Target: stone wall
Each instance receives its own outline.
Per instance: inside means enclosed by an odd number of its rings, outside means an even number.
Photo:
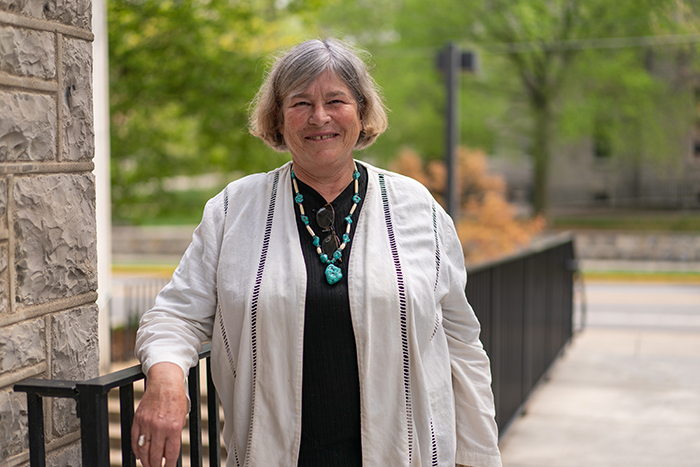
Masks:
[[[91,0],[0,0],[0,466],[28,466],[26,394],[12,392],[12,385],[26,378],[69,379],[83,380],[98,374],[98,310],[96,305],[97,273],[94,178],[92,174],[94,146],[92,91],[92,63]],[[74,400],[48,400],[44,402],[48,466],[80,466],[79,432]]]
[[[700,234],[682,233],[638,232],[588,231],[575,232],[576,253],[578,258],[585,259],[608,260],[652,261],[679,262],[700,262]]]

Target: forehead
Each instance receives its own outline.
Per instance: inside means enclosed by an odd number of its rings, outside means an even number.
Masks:
[[[303,85],[289,93],[287,99],[309,97],[315,94],[319,94],[323,96],[346,95],[352,98],[353,94],[345,82],[334,73],[330,71],[324,71],[314,79],[306,87]]]

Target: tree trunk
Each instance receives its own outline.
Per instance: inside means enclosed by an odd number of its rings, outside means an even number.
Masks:
[[[548,206],[548,185],[549,175],[551,114],[549,102],[545,99],[533,105],[534,115],[533,139],[531,151],[533,162],[533,188],[532,201],[535,214],[545,214]]]

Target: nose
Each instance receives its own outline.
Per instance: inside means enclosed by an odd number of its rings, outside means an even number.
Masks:
[[[329,122],[331,118],[329,114],[327,113],[324,105],[318,104],[313,107],[312,113],[309,119],[310,124],[321,126]]]

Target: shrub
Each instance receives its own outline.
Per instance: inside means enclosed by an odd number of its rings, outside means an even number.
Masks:
[[[506,196],[506,183],[502,177],[489,172],[487,160],[483,151],[461,147],[457,150],[459,163],[460,218],[456,226],[457,232],[463,247],[466,261],[471,264],[493,259],[509,254],[529,244],[532,238],[543,230],[546,224],[544,218],[540,216],[530,219],[519,219],[516,215],[515,207],[508,202]],[[409,149],[403,149],[392,164],[392,170],[411,177],[425,185],[443,207],[447,174],[444,161],[430,161],[425,164],[417,153]]]

